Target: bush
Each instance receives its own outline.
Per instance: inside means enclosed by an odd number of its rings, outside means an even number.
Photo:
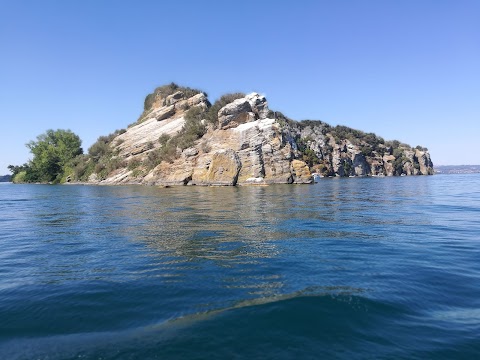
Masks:
[[[424,152],[428,151],[428,148],[420,146],[421,145],[418,145],[414,148],[420,151],[424,151]]]
[[[271,109],[267,115],[268,118],[272,118],[276,120],[280,125],[283,129],[284,128],[288,126],[294,126],[299,124],[301,124],[289,118],[279,111],[272,112]],[[300,128],[302,128],[302,125],[300,125]]]
[[[345,160],[344,161],[344,176],[349,176],[352,170],[352,165],[349,161]]]
[[[185,115],[185,123],[181,131],[175,136],[177,139],[177,146],[183,150],[184,149],[193,146],[195,141],[200,138],[204,135],[206,131],[206,127],[202,123],[202,119],[206,113],[199,107],[192,107]]]
[[[373,152],[373,151],[372,147],[368,146],[369,145],[365,145],[361,147],[361,152],[363,156],[368,157],[366,156],[371,156]]]
[[[110,173],[118,169],[123,168],[128,165],[127,164],[126,161],[118,157],[113,157],[107,162],[106,167],[107,172]]]
[[[171,138],[171,136],[165,133],[161,135],[160,135],[159,139],[159,143],[163,146],[165,146],[165,145]]]
[[[111,153],[112,149],[110,147],[109,142],[107,137],[103,136],[102,136],[98,138],[98,139],[88,150],[88,154],[96,161],[97,161],[102,157],[107,155]]]
[[[127,167],[130,171],[135,169],[141,165],[141,163],[139,159],[131,159],[128,163]]]
[[[401,158],[403,155],[403,151],[402,149],[397,147],[398,148],[394,148],[393,152],[393,156],[397,159],[397,158]]]
[[[149,169],[153,169],[163,161],[171,163],[178,158],[177,149],[177,138],[173,138],[168,141],[160,148],[155,150],[148,153],[147,158],[145,162],[145,166]]]
[[[27,171],[25,170],[23,170],[12,176],[12,182],[17,183],[22,183],[26,182]]]
[[[144,175],[145,174],[143,170],[137,168],[133,170],[131,175],[136,178]]]
[[[73,176],[73,180],[85,180],[93,172],[94,164],[92,160],[86,155],[80,155],[72,159],[68,164],[69,173],[68,175]]]
[[[311,167],[319,163],[320,161],[320,160],[317,156],[313,150],[309,149],[305,149],[305,150],[303,153],[303,161],[310,167]]]
[[[95,165],[95,173],[99,174],[105,169],[105,165],[103,163],[99,163]]]

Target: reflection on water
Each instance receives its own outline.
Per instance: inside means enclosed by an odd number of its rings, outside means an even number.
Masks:
[[[370,247],[375,246],[377,252],[392,239],[391,228],[408,227],[415,218],[415,224],[429,224],[429,220],[408,204],[418,202],[419,197],[428,199],[429,182],[418,178],[407,186],[398,179],[330,179],[313,186],[229,187],[187,187],[163,189],[144,187],[103,187],[69,186],[60,187],[38,186],[33,189],[24,186],[17,197],[30,200],[18,222],[25,222],[20,235],[26,239],[35,238],[37,242],[28,248],[35,266],[29,270],[30,275],[47,283],[60,283],[64,281],[96,280],[127,281],[148,277],[162,279],[169,284],[191,282],[193,278],[200,283],[207,281],[226,289],[241,289],[254,296],[269,296],[299,290],[291,274],[302,273],[314,262],[316,276],[308,286],[317,286],[319,273],[330,273],[329,277],[343,271],[352,271],[348,262],[367,262],[364,258]],[[338,243],[347,241],[363,245],[348,255],[338,253]],[[342,262],[332,261],[332,256],[341,256]],[[307,271],[302,282],[312,277]],[[326,285],[338,285],[325,278]],[[286,279],[286,268],[290,274]]]
[[[331,250],[322,258],[322,246],[340,241],[373,242],[375,246],[391,236],[385,226],[407,227],[413,222],[428,225],[430,220],[408,205],[408,201],[417,202],[419,197],[428,198],[429,181],[418,181],[410,188],[399,182],[388,179],[331,179],[314,186],[231,187],[195,187],[162,189],[143,187],[99,187],[71,186],[59,187],[37,186],[32,193],[26,186],[16,200],[29,200],[28,205],[22,204],[21,217],[15,220],[23,224],[20,235],[25,238],[35,237],[38,243],[28,246],[37,265],[32,275],[38,276],[48,283],[65,280],[127,278],[147,275],[165,277],[172,281],[181,281],[186,273],[200,268],[217,278],[219,269],[231,268],[232,274],[228,273],[226,283],[241,283],[245,289],[251,281],[251,291],[257,294],[263,285],[269,294],[282,287],[283,266],[303,267],[311,256],[327,265]],[[262,264],[269,264],[269,273],[257,273]],[[270,259],[279,258],[278,272]],[[299,264],[295,258],[299,253],[303,259]],[[44,246],[48,251],[39,251]]]
[[[0,311],[3,327],[0,331],[0,342],[19,337],[34,337],[139,329],[176,319],[224,310],[233,311],[247,304],[261,305],[273,301],[271,305],[244,311],[250,317],[264,310],[263,322],[278,309],[276,302],[280,299],[303,299],[281,303],[318,310],[319,306],[333,306],[333,313],[352,310],[320,296],[359,296],[359,303],[382,307],[384,303],[393,304],[402,316],[430,321],[443,320],[477,313],[479,293],[475,285],[480,275],[478,242],[480,205],[480,180],[468,182],[468,191],[457,188],[453,179],[447,187],[443,177],[413,177],[408,178],[325,179],[316,185],[306,186],[281,185],[266,187],[198,187],[160,188],[133,186],[111,187],[79,186],[1,186],[0,191]],[[232,324],[244,320],[235,313],[230,319]],[[287,309],[294,323],[297,309]],[[326,310],[317,314],[318,321],[331,312]],[[303,298],[311,294],[319,298],[313,302]],[[248,339],[250,330],[239,330]],[[363,316],[359,325],[367,326]]]

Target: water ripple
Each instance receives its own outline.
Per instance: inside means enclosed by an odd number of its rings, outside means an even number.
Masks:
[[[182,358],[294,358],[334,357],[339,358],[472,358],[479,354],[478,327],[480,260],[479,239],[480,177],[437,176],[383,179],[327,179],[314,186],[287,186],[220,188],[187,187],[183,188],[8,185],[0,187],[0,353],[12,359],[50,359],[83,358],[87,359]],[[460,180],[470,190],[456,185]]]

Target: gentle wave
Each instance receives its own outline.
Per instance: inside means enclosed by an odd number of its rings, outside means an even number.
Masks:
[[[447,358],[460,354],[464,357],[473,356],[479,349],[479,343],[472,337],[469,341],[453,338],[440,344],[434,340],[418,342],[417,337],[425,332],[446,336],[449,329],[440,329],[427,324],[407,325],[415,315],[405,308],[355,295],[340,294],[283,296],[279,299],[260,299],[246,302],[230,308],[186,316],[138,328],[114,332],[72,334],[6,342],[0,345],[0,352],[9,359],[119,359],[143,359],[166,358],[172,359],[239,358],[301,358],[336,357],[340,354],[343,358],[371,358],[371,346],[375,345],[375,357],[388,358]]]
[[[354,289],[333,289],[322,295],[315,295],[311,288],[296,294],[286,295],[280,297],[256,299],[242,302],[233,307],[189,315],[138,328],[115,332],[87,333],[79,333],[13,341],[0,344],[0,350],[3,355],[11,359],[48,359],[91,358],[114,359],[121,355],[124,358],[140,358],[144,359],[161,357],[176,358],[223,358],[233,355],[247,358],[261,353],[261,348],[272,341],[272,351],[267,358],[301,355],[303,351],[307,354],[317,350],[325,353],[325,345],[334,346],[342,337],[357,338],[358,343],[366,339],[363,333],[367,324],[370,328],[380,322],[388,320],[389,315],[402,316],[406,310],[355,295],[359,291]],[[290,350],[285,353],[285,346]]]

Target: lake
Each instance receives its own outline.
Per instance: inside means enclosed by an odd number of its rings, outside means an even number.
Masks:
[[[26,185],[0,184],[0,358],[7,359],[280,359],[302,358],[467,359],[480,358],[480,175],[437,175],[416,177],[323,179],[316,185],[277,185],[266,187],[183,187],[161,188],[137,186]]]

